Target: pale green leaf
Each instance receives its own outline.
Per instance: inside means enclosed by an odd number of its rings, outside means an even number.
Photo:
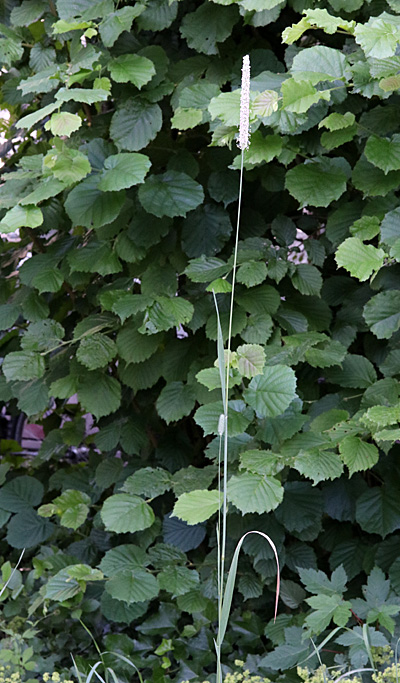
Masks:
[[[101,516],[107,530],[119,533],[131,533],[145,529],[152,525],[155,519],[153,510],[143,499],[137,496],[125,494],[116,494],[106,499],[101,510]]]
[[[324,157],[320,157],[290,169],[286,174],[286,187],[289,191],[302,206],[310,205],[319,207],[320,206],[326,207],[333,201],[339,199],[346,189],[347,181],[350,174],[350,167],[347,161],[341,157],[329,159]]]
[[[339,444],[339,450],[344,464],[348,467],[350,478],[355,472],[370,469],[378,462],[379,456],[379,451],[375,445],[364,441],[360,438],[353,435],[348,435]]]
[[[183,493],[176,502],[173,511],[173,516],[177,517],[190,525],[197,524],[210,518],[220,507],[222,503],[222,498],[220,493],[216,490],[211,491],[205,490],[195,490],[188,493]]]
[[[48,127],[55,136],[64,136],[69,137],[74,132],[79,129],[82,123],[82,120],[79,115],[66,112],[61,112],[59,113],[55,113],[51,116]]]
[[[378,294],[369,300],[364,307],[363,313],[365,321],[377,338],[382,339],[389,339],[400,327],[400,292],[397,290],[389,290]]]
[[[108,67],[111,77],[115,82],[122,83],[132,82],[139,90],[150,81],[156,72],[153,62],[148,58],[134,54],[123,54],[113,59],[108,63]]]
[[[275,417],[282,414],[290,404],[296,395],[296,379],[294,371],[290,368],[282,365],[277,365],[264,368],[264,373],[253,378],[244,393],[245,400],[263,417]]]
[[[385,253],[382,249],[374,247],[373,245],[365,245],[358,237],[352,237],[346,239],[339,247],[336,253],[335,258],[337,265],[344,268],[349,271],[351,275],[361,281],[367,280],[373,273],[381,268],[384,261]]]
[[[236,506],[243,514],[252,513],[262,514],[274,510],[282,501],[284,491],[282,485],[276,478],[249,472],[231,477],[228,483],[228,500]]]

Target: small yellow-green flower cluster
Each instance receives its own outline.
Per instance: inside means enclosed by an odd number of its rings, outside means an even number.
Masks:
[[[260,676],[256,675],[252,675],[248,669],[244,669],[245,665],[243,661],[239,660],[235,660],[234,665],[244,670],[239,672],[231,673],[227,673],[224,679],[224,683],[271,683],[270,679]],[[181,683],[191,683],[188,681],[184,681]],[[209,681],[204,681],[201,683],[209,683]]]
[[[325,683],[328,681],[335,681],[336,678],[342,675],[342,671],[338,670],[329,671],[326,665],[322,665],[312,672],[311,673],[307,667],[297,667],[297,672],[300,678],[306,683]],[[341,683],[362,683],[361,678],[357,677],[341,678]]]
[[[394,652],[389,645],[382,647],[371,647],[374,662],[376,666],[381,666],[390,662],[394,660]]]
[[[0,683],[21,683],[21,676],[19,672],[10,673],[11,668],[10,664],[5,666],[0,666]]]
[[[48,683],[50,681],[53,683],[60,683],[61,681],[61,677],[59,673],[58,672],[54,672],[50,673],[46,672],[42,676],[44,683]],[[73,683],[73,681],[68,679],[63,679],[62,683]]]
[[[397,683],[398,679],[400,675],[400,664],[397,664],[397,673],[396,670],[396,664],[392,662],[392,665],[386,668],[382,671],[377,672],[372,674],[372,678],[375,683]]]

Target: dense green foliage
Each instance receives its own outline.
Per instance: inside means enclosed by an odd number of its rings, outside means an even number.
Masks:
[[[47,671],[69,665],[71,651],[82,668],[95,651],[80,618],[104,649],[126,654],[153,682],[205,678],[214,670],[213,638],[216,616],[216,511],[221,387],[216,359],[217,320],[211,291],[216,291],[223,333],[227,337],[234,224],[236,220],[240,159],[234,140],[238,128],[241,58],[251,55],[251,147],[246,153],[229,399],[229,556],[243,533],[254,528],[269,534],[277,546],[282,567],[282,613],[272,625],[275,573],[272,551],[256,536],[245,539],[234,609],[223,653],[228,668],[239,657],[254,674],[272,676],[304,660],[310,650],[309,639],[336,625],[352,629],[336,636],[335,650],[347,651],[351,666],[366,666],[369,646],[385,647],[395,631],[400,605],[400,478],[396,462],[400,432],[400,265],[400,126],[398,89],[400,85],[400,3],[396,0],[246,0],[217,2],[152,0],[133,3],[110,0],[3,0],[0,4],[1,107],[11,113],[5,122],[5,165],[0,200],[2,242],[0,296],[1,357],[0,398],[9,415],[24,414],[44,428],[45,437],[36,458],[15,454],[18,444],[2,439],[0,514],[4,581],[25,546],[24,571],[15,575],[4,595],[3,626],[9,636],[0,652],[25,670]],[[70,450],[84,445],[89,455],[75,463]]]

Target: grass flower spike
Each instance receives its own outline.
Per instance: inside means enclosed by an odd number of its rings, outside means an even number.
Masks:
[[[250,135],[249,130],[250,102],[250,60],[249,55],[243,56],[242,74],[241,89],[240,112],[240,121],[238,146],[242,151],[249,148],[249,139]]]

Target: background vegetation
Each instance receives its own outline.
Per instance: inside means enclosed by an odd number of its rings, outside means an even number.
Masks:
[[[226,339],[240,160],[236,144],[242,55],[251,55],[252,143],[246,157],[235,305],[230,400],[228,555],[242,534],[252,528],[268,533],[276,544],[283,570],[280,617],[272,624],[275,572],[272,550],[257,536],[245,539],[233,612],[222,656],[229,672],[239,657],[253,674],[299,680],[294,667],[312,652],[310,636],[320,641],[335,626],[340,627],[323,660],[345,667],[366,666],[372,648],[385,648],[400,635],[396,618],[400,610],[400,481],[398,465],[400,360],[399,225],[400,145],[399,78],[400,4],[397,0],[248,0],[212,2],[154,0],[133,3],[110,0],[3,0],[0,4],[1,107],[11,113],[3,122],[5,167],[0,194],[2,244],[0,292],[1,358],[0,395],[5,415],[21,415],[44,429],[38,454],[27,456],[5,430],[1,441],[0,548],[4,583],[24,547],[23,571],[15,573],[3,597],[0,659],[26,680],[46,671],[70,669],[70,651],[83,671],[97,658],[90,633],[102,649],[125,655],[154,683],[208,678],[213,670],[216,605],[216,541],[218,422],[222,408],[216,354],[217,324],[211,290],[216,292]],[[129,666],[106,655],[125,677],[132,678]]]

